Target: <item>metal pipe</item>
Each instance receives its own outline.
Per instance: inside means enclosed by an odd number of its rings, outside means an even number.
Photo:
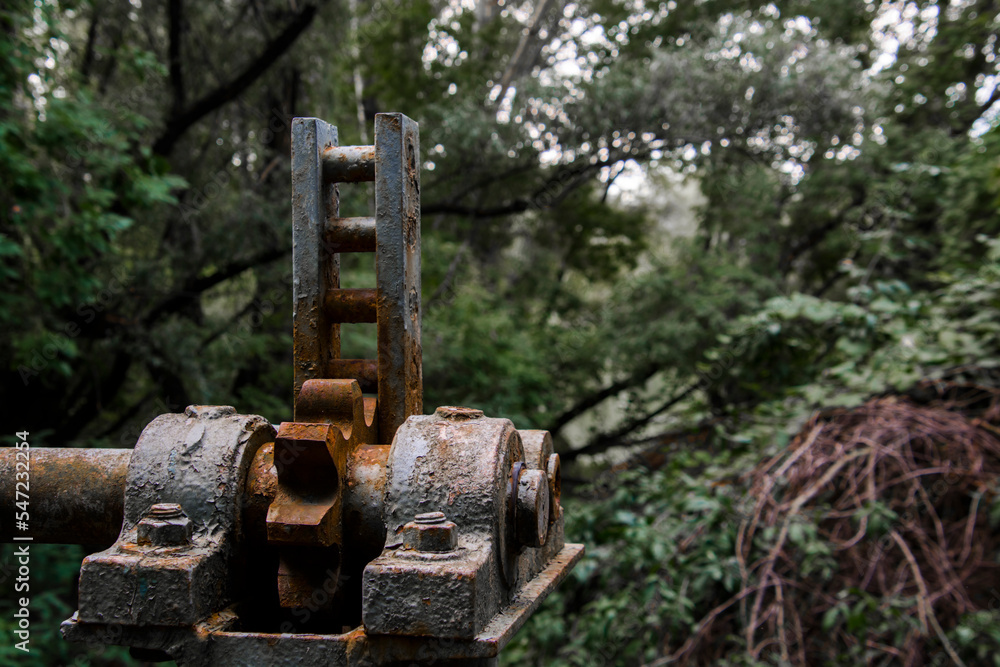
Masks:
[[[385,544],[386,529],[383,517],[384,507],[385,485],[390,445],[361,446],[352,453],[348,463],[348,472],[343,499],[343,522],[345,534],[356,540],[352,545],[355,551],[353,555],[356,560],[366,563],[377,557]]]
[[[376,246],[376,223],[374,217],[350,217],[344,218],[335,217],[328,218],[324,233],[324,246],[330,252],[335,253],[358,252],[375,252]]]
[[[378,386],[378,364],[377,360],[353,359],[334,359],[329,362],[328,376],[333,379],[356,379],[364,393],[376,393]],[[383,405],[379,402],[379,410],[381,411]]]
[[[122,526],[126,477],[132,449],[31,448],[27,469],[27,487],[17,485],[17,472],[25,473],[24,451],[13,448],[0,448],[0,533],[0,542],[11,542],[13,537],[30,537],[35,543],[80,544],[108,547],[115,542]],[[24,502],[24,495],[17,497],[18,489],[27,494],[28,530],[16,530],[14,517],[18,502]]]
[[[377,289],[328,289],[325,296],[325,305],[329,319],[337,323],[373,323],[377,321],[376,303]]]
[[[17,486],[16,482],[17,462],[24,464],[23,454],[18,460],[16,448],[0,448],[0,543],[11,542],[13,537],[31,537],[34,543],[75,544],[108,547],[117,539],[122,525],[127,472],[132,449],[35,448],[30,449],[28,497],[28,531],[17,531],[14,519]],[[364,446],[353,452],[348,468],[348,482],[345,491],[345,522],[358,539],[358,545],[369,559],[378,555],[385,538],[381,514],[388,446]],[[266,513],[276,493],[277,481],[273,460],[273,443],[267,443],[258,450],[248,473],[244,489],[243,525],[246,539],[254,544],[266,544]]]
[[[330,146],[321,153],[323,178],[327,183],[375,181],[375,145],[368,146]]]

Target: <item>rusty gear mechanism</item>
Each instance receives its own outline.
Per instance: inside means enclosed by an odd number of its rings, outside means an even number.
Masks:
[[[277,664],[328,665],[493,665],[507,642],[583,554],[583,546],[564,543],[559,461],[548,432],[523,430],[469,407],[440,407],[432,414],[423,414],[420,333],[419,141],[417,124],[401,114],[377,114],[374,146],[339,147],[336,128],[316,118],[295,118],[292,130],[294,420],[277,425],[226,406],[191,406],[182,414],[160,415],[146,427],[133,450],[32,449],[32,484],[36,495],[33,541],[109,545],[84,559],[80,574],[78,610],[61,628],[70,641],[129,646],[137,657],[197,666]],[[376,322],[379,354],[374,360],[341,359],[339,325],[352,322]],[[340,289],[340,254],[346,252],[375,252],[377,286],[373,289]],[[375,217],[340,218],[338,186],[365,180],[375,182]],[[0,449],[3,506],[14,506],[15,449]]]

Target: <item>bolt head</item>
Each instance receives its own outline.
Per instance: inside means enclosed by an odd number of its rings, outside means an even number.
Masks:
[[[183,511],[180,505],[171,503],[160,503],[152,506],[146,516],[138,523],[137,544],[160,547],[173,546],[182,546],[190,543],[193,531],[193,527],[191,521]]]
[[[455,523],[447,520],[441,511],[418,515],[415,520],[404,525],[403,538],[404,548],[418,551],[436,553],[453,551],[457,545],[457,527]]]

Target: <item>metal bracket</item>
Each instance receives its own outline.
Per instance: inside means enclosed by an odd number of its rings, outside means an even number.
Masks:
[[[141,626],[156,625],[189,626],[232,603],[247,573],[232,571],[245,544],[241,523],[244,485],[256,450],[274,438],[274,428],[262,417],[237,415],[231,406],[190,406],[184,414],[161,415],[145,428],[129,461],[121,532],[113,547],[85,558],[80,574],[78,619],[87,622]]]
[[[338,146],[337,128],[316,118],[295,118],[292,127],[293,288],[295,421],[300,421],[298,399],[303,385],[308,379],[357,379],[363,392],[377,394],[378,442],[389,443],[398,428],[410,415],[422,413],[422,356],[420,338],[420,237],[419,132],[417,123],[400,113],[376,114],[374,146]],[[377,322],[378,360],[341,359],[340,323]],[[340,252],[376,252],[376,289],[340,289]],[[375,218],[340,218],[338,183],[375,181]]]

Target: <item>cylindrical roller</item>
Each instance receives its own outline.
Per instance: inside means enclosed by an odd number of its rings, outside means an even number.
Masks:
[[[375,148],[372,144],[368,146],[335,146],[325,149],[322,156],[323,179],[328,182],[359,182],[375,180]]]
[[[336,253],[355,252],[376,252],[376,223],[374,217],[349,217],[347,218],[332,218],[327,221],[324,233],[324,245],[328,252]]]
[[[325,306],[329,317],[333,322],[342,323],[373,323],[377,321],[376,302],[377,289],[329,289],[325,296]]]
[[[550,512],[550,500],[548,480],[545,471],[529,469],[523,471],[518,480],[515,517],[515,529],[517,537],[520,543],[531,547],[540,547],[545,545],[548,532]]]
[[[245,485],[243,516],[243,529],[248,542],[267,544],[267,532],[266,519],[269,506],[273,501],[277,492],[277,476],[274,464],[274,442],[268,442],[261,446],[256,452],[248,473]]]
[[[5,514],[0,520],[0,541],[9,542],[14,536],[31,537],[33,542],[110,546],[117,539],[122,525],[126,476],[132,449],[30,448],[27,485],[19,486],[17,472],[25,473],[23,449],[0,448],[0,510]],[[24,502],[25,496],[17,496],[18,489],[28,495],[28,531],[19,531],[14,524],[16,502]]]
[[[356,379],[364,393],[372,393],[377,391],[378,381],[378,362],[374,360],[354,359],[335,359],[330,362],[327,375],[333,379]]]
[[[354,450],[348,462],[348,475],[343,498],[343,519],[345,534],[352,536],[352,549],[356,549],[355,557],[362,562],[367,562],[378,556],[385,544],[386,530],[383,518],[385,489],[389,445],[366,445]]]
[[[122,525],[127,470],[132,449],[31,448],[30,453],[28,496],[29,530],[17,531],[14,519],[16,497],[16,474],[19,449],[0,447],[0,508],[5,514],[0,520],[0,542],[11,542],[13,537],[31,537],[34,543],[79,544],[107,547],[116,541]],[[358,541],[357,545],[369,560],[377,555],[384,543],[385,531],[382,515],[388,446],[364,446],[354,452],[348,466],[348,479],[344,494],[344,519],[349,531]],[[273,460],[273,443],[267,443],[258,449],[248,473],[244,492],[243,523],[247,542],[261,544],[267,543],[265,517],[277,490],[277,478]]]
[[[548,431],[540,430],[527,430],[523,429],[518,431],[521,437],[525,453],[525,462],[529,468],[545,470],[547,468],[549,457],[554,453],[552,437]]]

